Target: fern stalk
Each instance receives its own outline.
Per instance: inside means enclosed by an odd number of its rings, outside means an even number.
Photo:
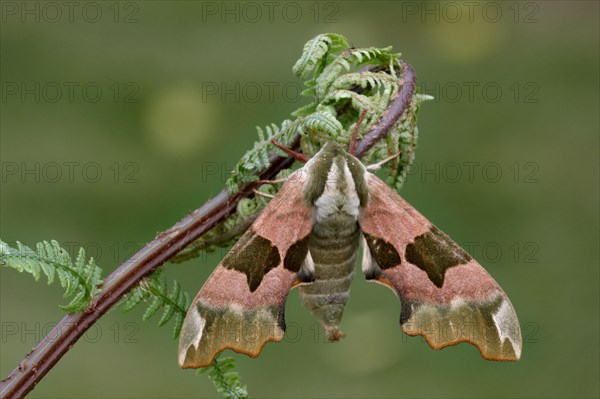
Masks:
[[[190,213],[169,229],[157,235],[155,239],[126,261],[105,279],[100,291],[92,300],[86,312],[68,314],[55,327],[0,384],[0,397],[4,399],[22,398],[31,390],[93,324],[146,276],[192,242],[213,228],[235,211],[237,203],[243,198],[252,196],[258,183],[245,185],[237,194],[230,194],[226,188],[194,212]],[[259,175],[263,179],[272,179],[282,169],[288,167],[293,162],[292,158],[277,157],[271,157],[271,166]]]
[[[253,197],[255,189],[261,185],[258,181],[244,181],[234,190],[225,189],[197,210],[187,215],[172,227],[159,235],[131,258],[124,263],[106,278],[98,293],[92,298],[85,312],[68,314],[57,325],[10,375],[0,382],[0,397],[8,399],[24,397],[46,374],[93,324],[146,276],[193,242],[215,227],[225,222],[236,210],[237,205],[242,199]],[[411,103],[414,94],[415,78],[409,65],[402,63],[403,75],[398,94],[387,103],[381,117],[372,118],[369,129],[358,143],[357,150],[359,156],[367,153],[378,141],[392,130]],[[311,74],[319,75],[327,72],[325,65],[335,59],[334,53],[345,47],[340,35],[327,34],[317,36],[315,46],[322,50],[317,58],[305,56],[305,63],[297,64],[294,68],[302,77]],[[294,159],[276,155],[269,155],[268,166],[264,163],[251,174],[263,180],[273,179],[278,173],[292,165]],[[330,115],[336,117],[335,107],[331,105],[308,104],[302,111],[309,114],[306,119],[310,121],[310,116],[320,112],[326,118]],[[300,131],[289,130],[286,144],[297,151],[300,146]],[[388,69],[393,73],[393,65],[390,61]],[[315,87],[316,79],[308,82]],[[345,107],[344,103],[339,103],[340,110]],[[386,53],[379,61],[385,61]],[[310,142],[308,148],[315,149]],[[328,76],[334,77],[337,71]],[[381,64],[374,69],[383,68]],[[333,123],[332,128],[337,129]]]

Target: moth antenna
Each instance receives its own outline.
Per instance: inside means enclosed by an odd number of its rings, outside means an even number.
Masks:
[[[305,155],[301,153],[295,151],[289,148],[284,146],[276,141],[275,139],[271,139],[271,143],[293,157],[298,161],[304,163],[308,162],[308,157]]]
[[[359,128],[367,112],[367,110],[363,110],[355,127],[355,129],[352,135],[349,147],[349,152],[351,155],[355,155],[356,149],[356,145]]]
[[[262,196],[266,198],[272,199],[276,196],[262,192],[256,189],[253,190],[253,191],[255,195],[257,195]]]
[[[402,151],[403,150],[401,150],[396,153],[374,164],[373,164],[366,166],[367,170],[373,170],[373,171],[377,170],[386,163],[401,155]]]

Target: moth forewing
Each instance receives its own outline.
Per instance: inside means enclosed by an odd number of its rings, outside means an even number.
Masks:
[[[365,237],[365,253],[362,267],[366,277],[382,283],[393,289],[401,299],[401,326],[408,335],[423,335],[432,348],[436,349],[466,341],[477,346],[484,358],[491,360],[514,361],[520,358],[522,345],[521,332],[516,314],[506,294],[488,273],[457,244],[424,217],[376,176],[369,173],[367,180],[369,191],[369,203],[359,214],[359,224]]]
[[[307,249],[307,238],[312,228],[312,210],[304,203],[303,192],[306,174],[294,173],[282,187],[277,195],[267,206],[248,230],[225,257],[208,279],[190,306],[181,333],[179,345],[179,366],[185,368],[207,367],[219,352],[227,348],[256,357],[266,342],[282,340],[285,328],[284,305],[289,291],[293,285],[306,257]]]

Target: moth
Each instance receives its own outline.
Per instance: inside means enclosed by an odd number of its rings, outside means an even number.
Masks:
[[[315,156],[289,177],[277,194],[217,267],[196,296],[187,314],[180,336],[178,361],[181,368],[207,367],[217,354],[227,348],[256,357],[268,341],[282,341],[285,329],[284,306],[290,289],[297,287],[303,304],[319,321],[330,341],[336,341],[343,337],[340,324],[355,272],[355,265],[361,243],[363,248],[362,271],[367,280],[378,282],[393,290],[401,301],[400,326],[410,336],[422,335],[433,349],[437,349],[463,342],[474,344],[486,360],[515,361],[520,358],[522,343],[520,327],[513,306],[504,292],[491,276],[464,250],[371,172],[355,157],[334,142],[327,142]]]

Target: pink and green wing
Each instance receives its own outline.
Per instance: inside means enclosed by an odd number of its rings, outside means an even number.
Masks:
[[[468,342],[476,346],[485,360],[514,361],[520,359],[522,343],[520,328],[516,314],[508,297],[496,282],[473,258],[377,177],[368,173],[369,202],[359,215],[359,223],[365,239],[363,270],[367,278],[381,283],[394,290],[401,300],[400,326],[408,335],[423,335],[431,347],[437,349],[463,342]]]
[[[194,300],[185,319],[180,337],[179,350],[179,366],[185,368],[207,367],[219,352],[227,348],[256,358],[267,341],[282,341],[285,329],[284,307],[289,290],[297,283],[296,278],[308,251],[307,237],[312,229],[312,210],[303,203],[304,176],[299,172],[289,178],[278,194],[269,204],[253,224],[234,246],[208,279]]]

